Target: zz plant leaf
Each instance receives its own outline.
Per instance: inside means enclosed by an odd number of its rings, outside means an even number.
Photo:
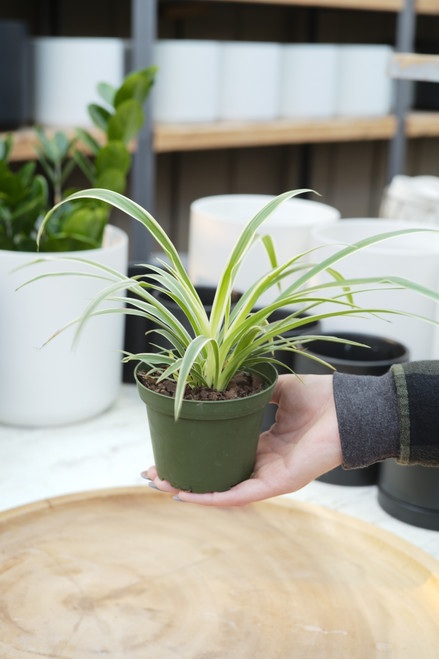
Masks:
[[[144,111],[142,105],[147,97],[155,78],[156,66],[129,73],[118,89],[106,83],[98,84],[98,93],[105,104],[91,103],[88,108],[92,122],[103,134],[97,139],[83,128],[77,128],[73,139],[58,130],[51,136],[37,126],[35,130],[38,140],[35,147],[44,176],[35,174],[35,164],[30,163],[15,173],[10,170],[8,161],[12,146],[12,135],[0,140],[0,249],[18,249],[36,252],[36,236],[39,223],[50,207],[49,196],[49,186],[53,203],[64,201],[71,191],[66,189],[67,180],[75,167],[79,168],[92,186],[124,193],[127,186],[127,178],[132,165],[131,144],[144,123]],[[97,248],[101,246],[105,227],[110,216],[110,207],[98,199],[92,200],[83,198],[74,202],[70,200],[53,214],[43,237],[39,242],[39,251],[62,252]],[[86,153],[78,148],[79,141],[85,147]]]
[[[0,140],[0,249],[24,251],[36,251],[36,235],[38,223],[42,215],[47,211],[48,203],[48,188],[46,180],[43,176],[35,173],[37,163],[31,162],[25,164],[16,171],[12,171],[9,164],[9,160],[12,149],[13,139],[11,134]]]

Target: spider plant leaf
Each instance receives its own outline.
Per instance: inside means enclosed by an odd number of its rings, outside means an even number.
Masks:
[[[402,230],[387,232],[368,237],[358,241],[354,244],[343,247],[335,253],[323,259],[322,261],[311,268],[284,291],[284,294],[288,294],[302,287],[314,277],[332,267],[332,265],[343,260],[350,255],[363,250],[371,246],[385,241],[391,239],[412,234],[434,232],[439,233],[439,229],[429,228],[410,228]],[[386,277],[375,277],[377,282],[388,278]]]
[[[273,239],[270,235],[266,234],[266,235],[262,236],[261,241],[264,246],[270,262],[271,269],[275,269],[278,268],[278,263]],[[279,281],[277,285],[279,290],[281,292],[281,286]]]
[[[152,282],[151,286],[168,296],[175,302],[183,312],[196,334],[199,333],[207,333],[209,330],[209,322],[206,312],[197,292],[187,286],[184,282],[172,275],[158,268],[154,268],[153,272],[146,275],[146,278]],[[144,284],[148,287],[148,281]]]
[[[106,281],[112,281],[109,278],[99,274],[79,272],[77,271],[63,271],[65,272],[56,273],[55,276],[63,277],[67,277],[71,276],[78,277],[94,278]],[[18,291],[26,286],[35,282],[39,280],[48,279],[48,278],[52,279],[54,277],[54,273],[53,272],[49,273],[45,273],[37,275],[29,280],[27,280],[21,284],[15,289]]]
[[[346,293],[347,299],[351,302],[353,303],[353,298],[351,293],[351,289],[346,284],[345,279],[341,273],[334,269],[329,267],[330,268],[327,268],[325,272],[333,277],[335,281],[343,283],[343,289]]]
[[[174,358],[162,353],[151,353],[126,353],[126,356],[122,360],[123,363],[127,363],[130,361],[138,361],[143,363],[147,366],[154,365],[172,364],[174,362]]]
[[[218,365],[219,352],[217,342],[212,337],[207,337],[200,335],[202,336],[195,337],[188,347],[183,358],[181,363],[175,396],[174,418],[178,420],[181,410],[185,388],[188,378],[194,363],[200,354],[209,343],[212,347],[212,353],[216,368]]]
[[[189,289],[194,289],[187,274],[175,247],[165,232],[157,221],[148,212],[135,202],[114,191],[98,188],[91,188],[74,193],[65,200],[54,206],[46,215],[40,227],[37,238],[37,243],[39,243],[45,226],[57,208],[67,201],[72,201],[76,199],[96,199],[108,203],[122,211],[145,226],[145,227],[164,252],[171,262],[181,280],[187,284]]]
[[[239,353],[250,346],[258,335],[261,333],[261,327],[252,325],[250,328],[246,329],[246,331],[242,333],[236,345],[235,350],[236,353]]]
[[[175,334],[165,329],[155,329],[150,331],[146,334],[151,335],[159,335],[166,339],[172,346],[172,350],[176,351],[179,356],[183,355],[187,347],[187,343],[183,343],[179,341]],[[159,349],[164,349],[159,345],[155,346]],[[157,345],[155,344],[151,342],[152,345]]]
[[[212,335],[216,335],[224,319],[237,271],[245,256],[252,245],[259,228],[283,202],[299,194],[313,191],[307,189],[286,192],[276,197],[269,202],[246,224],[236,242],[221,274],[212,307],[211,318]]]

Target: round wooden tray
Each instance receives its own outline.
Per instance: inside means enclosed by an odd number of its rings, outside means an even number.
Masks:
[[[411,657],[437,658],[439,643],[439,564],[419,549],[374,526],[325,509],[284,499],[257,504],[241,509],[213,509],[175,502],[170,497],[142,487],[89,492],[44,501],[0,514],[0,656],[9,659],[39,657],[86,659],[99,655],[120,659],[233,658],[332,658]]]

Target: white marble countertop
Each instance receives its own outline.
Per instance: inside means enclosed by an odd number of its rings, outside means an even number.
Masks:
[[[135,386],[124,384],[116,402],[107,412],[85,422],[62,427],[34,429],[0,426],[0,510],[5,510],[38,500],[81,491],[120,486],[146,485],[139,473],[153,463],[152,450],[150,444],[145,409],[137,394]],[[392,517],[382,510],[377,501],[376,487],[348,487],[332,485],[315,481],[298,492],[288,496],[296,500],[309,502],[365,520],[397,535],[428,553],[439,561],[439,532],[422,529],[404,523]]]

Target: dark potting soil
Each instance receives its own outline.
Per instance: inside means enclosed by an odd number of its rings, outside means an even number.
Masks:
[[[240,372],[234,376],[225,390],[221,391],[203,386],[197,386],[195,389],[187,385],[185,390],[184,399],[189,400],[214,401],[221,400],[228,400],[245,397],[262,391],[266,386],[264,381],[259,375],[244,372]],[[159,382],[153,377],[149,375],[144,371],[139,371],[138,374],[139,379],[144,386],[156,392],[170,397],[174,397],[177,384],[174,380],[164,380]]]

